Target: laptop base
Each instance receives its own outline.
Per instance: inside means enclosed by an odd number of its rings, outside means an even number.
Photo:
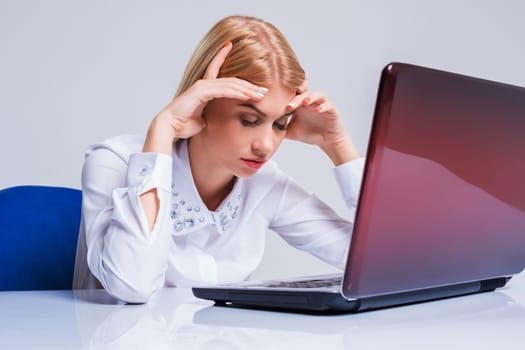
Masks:
[[[276,290],[269,288],[258,288],[254,286],[247,288],[217,287],[195,287],[191,289],[197,298],[215,301],[216,306],[239,307],[246,307],[266,310],[318,314],[352,313],[435,300],[478,293],[490,291],[504,286],[511,277],[501,277],[492,279],[413,291],[349,300],[345,299],[337,290],[326,291],[318,290],[304,290],[300,292],[296,290],[287,291],[282,289]]]

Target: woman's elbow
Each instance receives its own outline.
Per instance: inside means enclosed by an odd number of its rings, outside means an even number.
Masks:
[[[118,299],[127,303],[134,304],[143,304],[148,302],[156,291],[162,288],[155,283],[141,283],[131,284],[123,281],[119,279],[108,279],[103,285],[105,289],[109,294]]]

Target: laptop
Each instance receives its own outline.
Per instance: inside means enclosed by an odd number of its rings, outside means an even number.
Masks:
[[[226,305],[255,308],[316,313],[356,312],[489,291],[502,287],[525,267],[525,121],[525,88],[403,63],[391,63],[384,68],[381,75],[358,205],[344,273],[336,275],[304,277],[282,281],[250,281],[236,285],[199,286],[191,289],[196,297],[215,301],[215,305]]]

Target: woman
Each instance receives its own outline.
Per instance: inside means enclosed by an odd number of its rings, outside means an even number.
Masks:
[[[335,266],[343,267],[352,224],[336,215],[328,206],[300,187],[277,167],[270,159],[285,138],[319,146],[336,166],[335,173],[347,204],[352,211],[355,206],[363,163],[344,128],[336,107],[320,92],[307,91],[304,72],[288,42],[272,24],[251,17],[232,16],[219,21],[206,35],[193,54],[175,97],[151,122],[146,138],[121,135],[88,148],[82,175],[83,203],[83,220],[77,253],[74,288],[104,287],[109,293],[122,300],[133,303],[146,302],[155,291],[163,287],[236,282],[249,278],[262,259],[267,228],[276,231],[291,245],[311,253]]]

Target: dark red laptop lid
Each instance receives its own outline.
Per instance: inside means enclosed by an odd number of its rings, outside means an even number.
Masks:
[[[378,94],[367,156],[367,163],[343,285],[343,295],[351,298],[393,293],[512,275],[522,270],[525,265],[525,89],[519,87],[406,64],[392,63],[383,70]]]

